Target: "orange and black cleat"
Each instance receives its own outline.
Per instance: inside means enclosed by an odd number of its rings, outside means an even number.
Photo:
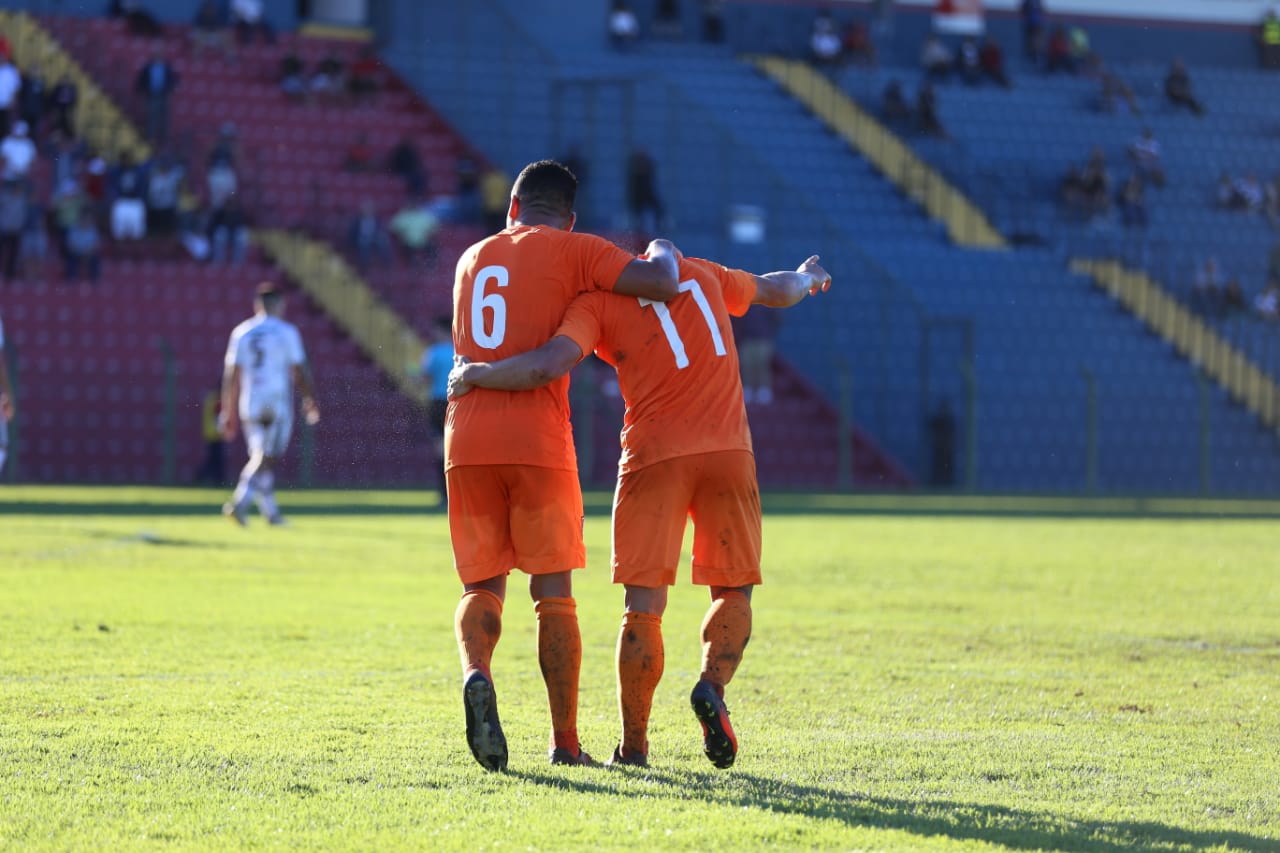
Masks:
[[[702,727],[704,743],[704,753],[716,768],[725,769],[731,767],[735,759],[738,746],[729,718],[729,714],[721,697],[712,683],[701,679],[695,686],[690,696],[691,706]]]

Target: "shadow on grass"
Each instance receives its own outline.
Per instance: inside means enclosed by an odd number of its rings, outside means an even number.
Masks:
[[[568,774],[512,771],[509,775],[534,783],[582,793],[618,796],[617,786],[600,781],[596,773],[625,773],[634,779],[671,789],[672,795],[683,800],[701,799],[712,803],[840,822],[850,827],[901,831],[919,836],[981,841],[1014,849],[1084,851],[1091,853],[1126,853],[1130,851],[1166,851],[1172,848],[1199,850],[1236,849],[1280,853],[1280,841],[1229,830],[1195,830],[1153,822],[1075,820],[1050,813],[1025,811],[997,805],[939,800],[911,800],[875,797],[815,786],[791,784],[782,780],[734,771],[723,773],[678,773],[652,768],[596,771],[583,768],[582,779]]]

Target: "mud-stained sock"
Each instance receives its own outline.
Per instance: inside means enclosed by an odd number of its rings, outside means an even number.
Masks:
[[[539,661],[547,692],[552,724],[552,747],[566,749],[575,755],[580,749],[577,730],[578,694],[582,647],[575,600],[570,597],[546,597],[536,603]]]
[[[665,663],[664,643],[661,628],[662,616],[650,613],[630,611],[624,614],[617,644],[618,699],[622,724],[622,750],[624,754],[639,753],[648,755],[647,734],[654,692],[662,677]]]
[[[703,620],[701,633],[702,641],[702,669],[700,678],[714,684],[722,698],[724,688],[732,679],[742,659],[744,650],[750,638],[752,621],[752,610],[749,598],[741,592],[735,590],[722,593],[714,599]]]
[[[495,594],[487,590],[472,590],[463,593],[455,612],[455,632],[462,664],[464,681],[475,671],[479,671],[492,681],[491,670],[492,655],[501,636],[503,601]]]

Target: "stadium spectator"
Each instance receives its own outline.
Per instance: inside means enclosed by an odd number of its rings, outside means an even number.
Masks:
[[[1067,31],[1068,41],[1072,65],[1074,72],[1081,72],[1096,67],[1097,61],[1092,51],[1088,34],[1084,28],[1079,26],[1070,26]]]
[[[445,422],[448,407],[448,383],[454,360],[451,318],[445,314],[434,318],[430,324],[428,345],[422,355],[420,369],[426,386],[427,398],[427,421],[431,434],[432,448],[438,461],[438,486],[441,497],[441,509],[447,508],[448,499],[444,441]]]
[[[8,445],[8,425],[13,419],[16,414],[16,401],[9,375],[7,359],[5,355],[5,345],[3,324],[0,320],[0,469],[2,471],[7,457]]]
[[[66,232],[64,258],[65,263],[64,278],[68,281],[78,278],[82,272],[92,283],[99,279],[102,241],[98,228],[89,210],[82,210],[75,221]]]
[[[626,0],[613,0],[607,20],[607,28],[610,42],[615,49],[620,51],[629,49],[639,41],[640,35],[639,21],[635,13],[630,7]]]
[[[78,100],[78,91],[75,85],[65,76],[60,78],[51,93],[49,102],[53,116],[53,128],[68,137],[76,137],[74,117],[75,110]]]
[[[376,153],[373,146],[370,142],[367,131],[361,129],[346,150],[343,167],[348,172],[370,172],[376,170]]]
[[[49,245],[45,212],[41,205],[29,198],[27,208],[27,217],[21,237],[19,250],[20,258],[20,274],[24,279],[41,278],[48,255]]]
[[[1193,95],[1191,80],[1184,63],[1179,59],[1175,59],[1172,63],[1164,82],[1164,89],[1167,99],[1175,106],[1187,107],[1196,115],[1204,114],[1204,108],[1200,101]]]
[[[239,195],[233,195],[227,199],[225,204],[212,210],[209,219],[210,259],[212,263],[229,263],[240,266],[246,259],[249,246],[249,226]]]
[[[656,37],[671,40],[680,40],[683,36],[683,25],[679,0],[657,0],[653,16],[653,32]]]
[[[1087,218],[1105,214],[1109,210],[1111,182],[1104,153],[1100,148],[1094,148],[1089,159],[1083,167],[1070,169],[1061,184],[1060,191],[1062,199],[1069,211],[1077,213]]]
[[[1225,304],[1224,296],[1225,290],[1225,282],[1216,257],[1208,256],[1197,270],[1193,279],[1190,295],[1190,304],[1192,309],[1205,316],[1216,317],[1222,315]]]
[[[425,195],[428,189],[427,174],[420,155],[411,135],[405,133],[391,150],[388,157],[388,167],[391,172],[399,176],[404,183],[406,193],[411,196]]]
[[[212,210],[216,210],[226,205],[231,198],[238,192],[238,176],[235,169],[226,162],[220,161],[210,166],[206,172],[206,187],[208,207]]]
[[[1148,223],[1148,215],[1145,197],[1145,188],[1142,176],[1135,170],[1122,185],[1117,196],[1117,206],[1120,213],[1122,223],[1126,226],[1146,227]]]
[[[6,178],[0,185],[0,269],[6,281],[12,281],[17,274],[21,255],[21,237],[27,221],[28,211],[28,193],[24,182],[14,178]]]
[[[240,162],[239,132],[237,126],[232,122],[227,121],[220,125],[217,135],[210,149],[207,162],[209,168],[220,166],[229,166],[235,168]]]
[[[167,140],[170,110],[170,100],[179,83],[179,76],[172,66],[159,51],[154,51],[147,63],[142,66],[135,81],[135,91],[144,98],[146,109],[146,132],[148,140],[161,146]]]
[[[700,0],[702,25],[701,32],[703,41],[712,44],[718,44],[723,42],[725,37],[723,12],[724,0]]]
[[[1003,51],[993,38],[987,37],[983,42],[979,52],[979,64],[984,75],[1001,86],[1007,88],[1012,85],[1006,69]]]
[[[9,58],[0,58],[0,136],[8,135],[12,125],[17,119],[18,98],[22,84],[22,77],[20,72]]]
[[[980,51],[977,41],[972,38],[965,38],[961,42],[955,56],[956,70],[961,80],[968,85],[976,85],[981,81],[983,74],[980,58]]]
[[[1140,136],[1133,140],[1128,147],[1128,154],[1142,178],[1157,187],[1163,187],[1166,181],[1166,177],[1163,167],[1161,146],[1150,127],[1144,127]]]
[[[916,100],[916,118],[920,131],[927,134],[945,139],[949,138],[949,134],[942,123],[937,111],[937,99],[933,82],[927,79],[921,83]]]
[[[877,53],[876,46],[871,37],[870,30],[864,22],[857,20],[851,20],[845,28],[841,38],[843,55],[849,60],[859,65],[868,66],[875,66],[877,62]]]
[[[163,237],[171,237],[176,233],[178,225],[179,204],[186,174],[186,168],[170,154],[163,153],[157,157],[148,173],[146,200],[148,233]]]
[[[774,401],[772,364],[781,318],[779,314],[762,306],[752,306],[743,316],[733,318],[732,326],[740,362],[740,370],[744,399],[747,404],[769,405]]]
[[[1238,279],[1233,277],[1228,280],[1224,288],[1223,297],[1224,313],[1229,316],[1247,312],[1247,306],[1243,289],[1240,284]]]
[[[1024,55],[1035,64],[1039,64],[1044,52],[1043,43],[1044,9],[1042,0],[1022,0],[1020,11],[1022,22]]]
[[[540,666],[551,714],[552,764],[587,765],[595,763],[581,747],[576,726],[582,643],[572,591],[572,571],[585,565],[581,491],[568,418],[568,383],[562,379],[547,390],[529,394],[473,394],[451,403],[446,436],[449,506],[454,562],[464,589],[453,621],[463,670],[467,742],[475,760],[490,772],[507,769],[507,743],[499,722],[492,670],[493,653],[500,637],[508,575],[516,566],[530,575],[529,591],[535,605]],[[561,164],[545,160],[525,167],[517,180],[507,212],[513,228],[468,247],[457,265],[454,286],[454,341],[459,355],[471,358],[510,354],[541,346],[577,293],[599,289],[666,302],[677,294],[676,249],[664,241],[650,243],[647,260],[641,260],[594,235],[573,232],[576,180]],[[499,341],[473,306],[500,298],[506,321]],[[513,281],[537,280],[538,288],[494,287],[509,275]]]
[[[658,233],[662,230],[665,219],[665,209],[657,187],[656,164],[652,157],[646,150],[637,148],[631,152],[627,160],[626,189],[627,208],[630,216],[630,226],[632,230],[646,235]]]
[[[1266,196],[1266,191],[1259,179],[1252,173],[1234,178],[1228,173],[1224,173],[1220,178],[1217,193],[1217,204],[1224,209],[1251,212],[1262,209]]]
[[[482,219],[482,203],[480,187],[481,175],[480,166],[476,159],[469,154],[463,152],[455,162],[456,194],[450,218],[454,221],[465,224],[479,224]]]
[[[321,103],[334,103],[341,99],[347,90],[346,75],[346,66],[335,53],[331,52],[320,59],[308,82],[308,92]]]
[[[198,58],[210,51],[216,51],[226,59],[232,58],[234,53],[226,18],[214,0],[203,0],[197,9],[190,32],[192,55]]]
[[[27,124],[23,121],[19,120],[13,123],[10,133],[0,143],[0,178],[7,180],[13,179],[24,181],[30,176],[37,157],[37,149],[29,136]]]
[[[280,67],[279,84],[282,92],[290,99],[294,101],[300,101],[306,97],[308,88],[305,76],[305,66],[301,58],[292,51],[285,54],[281,60]]]
[[[881,115],[885,122],[892,127],[902,128],[908,126],[912,118],[912,109],[906,97],[901,82],[897,79],[891,79],[886,85],[882,95]]]
[[[842,58],[842,42],[835,22],[829,12],[822,10],[815,16],[809,38],[809,51],[811,60],[819,67],[828,67],[838,65]]]
[[[78,220],[82,211],[89,211],[92,216],[95,211],[80,182],[74,178],[69,178],[56,186],[49,203],[49,219],[60,250],[65,253],[67,233]]]
[[[1259,49],[1259,61],[1262,68],[1275,68],[1280,67],[1280,20],[1275,9],[1271,8],[1267,10],[1257,32],[1257,41]]]
[[[728,320],[754,304],[783,308],[828,288],[831,280],[814,255],[796,270],[757,276],[686,258],[678,266],[682,289],[691,286],[705,299],[672,301],[658,320],[643,302],[587,292],[572,304],[551,341],[534,350],[488,365],[461,364],[451,380],[452,397],[460,397],[471,384],[510,391],[533,388],[562,378],[585,354],[594,352],[616,367],[625,407],[612,537],[613,581],[624,586],[624,615],[617,646],[617,681],[623,734],[609,764],[647,766],[651,703],[663,671],[664,649],[661,622],[678,567],[687,520],[694,518],[693,583],[710,587],[711,603],[702,623],[702,667],[689,699],[702,731],[704,755],[719,769],[732,766],[739,748],[724,703],[725,690],[737,671],[751,632],[751,591],[760,581],[761,512],[740,381],[728,359],[713,357],[734,351]],[[676,329],[709,326],[715,333],[685,340],[684,358],[671,358]]]
[[[1099,66],[1098,73],[1100,90],[1099,95],[1099,109],[1105,113],[1118,113],[1123,108],[1133,115],[1141,115],[1141,110],[1135,95],[1131,87],[1113,71],[1105,67]]]
[[[352,218],[348,226],[347,241],[348,247],[355,257],[357,265],[362,270],[367,269],[374,261],[386,263],[391,257],[391,245],[388,233],[377,214],[374,202],[370,199],[363,199],[359,210]]]
[[[225,440],[233,440],[242,427],[249,458],[241,473],[231,499],[222,508],[223,515],[241,526],[247,525],[249,506],[255,503],[270,525],[276,526],[285,523],[276,500],[274,470],[287,448],[292,433],[295,387],[300,395],[306,422],[314,425],[320,419],[312,377],[297,328],[283,319],[285,294],[272,283],[265,282],[256,288],[254,316],[235,327],[230,336],[224,362],[220,419]]]
[[[372,45],[365,45],[359,55],[351,65],[347,81],[348,89],[353,99],[358,102],[367,102],[386,86],[385,70],[381,61]]]
[[[103,221],[109,217],[109,203],[110,179],[106,162],[100,157],[94,157],[89,162],[86,168],[83,183],[83,189],[87,206],[92,210],[96,220]]]
[[[201,413],[202,436],[205,446],[205,454],[200,466],[195,473],[194,480],[197,484],[206,484],[220,487],[226,485],[225,462],[225,444],[219,423],[221,392],[216,385],[206,392],[202,400]]]
[[[429,260],[435,257],[434,238],[440,227],[440,218],[426,201],[420,198],[410,198],[407,204],[392,217],[389,224],[389,230],[397,239],[411,260]]]
[[[952,52],[936,34],[930,34],[922,45],[920,57],[920,66],[928,79],[945,80],[950,74],[955,62],[955,58]]]
[[[1060,71],[1072,74],[1077,70],[1074,61],[1071,44],[1066,28],[1060,25],[1054,27],[1049,37],[1045,50],[1045,73],[1054,73]]]
[[[49,103],[49,91],[47,83],[38,65],[31,65],[22,76],[22,82],[17,101],[17,112],[20,119],[27,124],[30,136],[34,139],[41,139],[45,114]]]
[[[119,162],[112,176],[110,192],[111,200],[110,228],[112,239],[117,242],[142,240],[146,235],[146,212],[147,176],[144,166],[135,162],[128,151],[121,153]]]
[[[480,188],[481,194],[483,228],[489,233],[495,233],[506,228],[506,214],[510,199],[511,179],[502,170],[491,166],[483,175]]]
[[[1275,322],[1280,320],[1280,282],[1271,279],[1264,289],[1254,298],[1254,311],[1262,319],[1268,322]]]
[[[231,0],[231,19],[236,32],[238,41],[242,44],[248,44],[260,37],[266,44],[273,44],[275,40],[274,30],[265,16],[263,0]]]
[[[108,9],[109,16],[115,18],[123,18],[131,35],[138,37],[153,39],[163,35],[163,28],[155,16],[148,10],[140,0],[111,0]]]

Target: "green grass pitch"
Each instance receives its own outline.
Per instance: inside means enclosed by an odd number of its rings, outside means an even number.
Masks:
[[[465,745],[452,615],[458,594],[444,517],[425,510],[432,498],[416,493],[283,493],[291,528],[238,530],[216,515],[222,493],[188,490],[0,488],[0,849],[71,850],[276,848],[346,850],[1280,850],[1280,535],[1273,519],[1052,518],[808,512],[766,500],[764,585],[756,592],[754,637],[727,697],[742,748],[735,768],[718,772],[706,760],[686,697],[699,669],[698,627],[707,602],[705,589],[676,587],[665,621],[667,669],[654,704],[649,770],[550,767],[546,755],[549,722],[534,647],[534,622],[522,576],[513,576],[494,674],[511,753],[509,773],[492,775],[475,764]],[[607,580],[608,522],[598,510],[586,522],[591,566],[575,577],[585,647],[580,726],[586,749],[605,758],[618,739],[612,660],[622,596]]]

